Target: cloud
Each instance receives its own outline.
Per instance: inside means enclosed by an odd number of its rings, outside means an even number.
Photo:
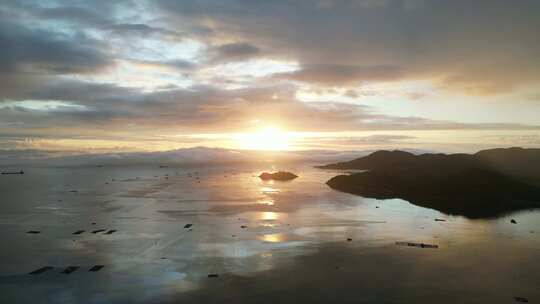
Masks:
[[[29,24],[35,22],[42,26],[43,22],[60,23],[65,23],[87,28],[96,28],[105,26],[116,22],[119,16],[128,16],[123,11],[129,7],[132,11],[141,10],[140,6],[137,2],[130,0],[123,0],[111,1],[101,0],[87,1],[55,0],[41,1],[31,0],[27,1],[11,0],[4,0],[0,5],[0,14],[4,14],[5,19],[24,21]]]
[[[261,54],[261,49],[251,44],[243,42],[232,43],[224,44],[213,47],[209,50],[210,62],[213,63],[219,63],[239,61],[250,59],[257,56]]]
[[[173,71],[181,71],[185,72],[194,71],[200,67],[200,65],[194,62],[187,60],[181,59],[159,60],[149,60],[129,59],[124,60],[138,67],[144,68],[163,69],[167,69]]]
[[[40,18],[54,20],[63,20],[79,24],[83,24],[89,26],[101,26],[108,23],[113,22],[108,18],[101,12],[83,7],[71,6],[64,6],[62,7],[55,7],[51,8],[37,7],[32,9],[33,16]]]
[[[150,26],[151,25],[140,23],[119,23],[106,26],[106,29],[112,32],[113,34],[121,36],[126,35],[138,35],[143,37],[156,35],[158,36],[162,36],[168,39],[173,39],[180,40],[187,37],[186,33],[183,33],[163,28]]]
[[[73,36],[45,30],[30,29],[18,24],[0,22],[0,55],[0,74],[25,73],[31,75],[36,73],[47,74],[91,73],[103,69],[112,64],[112,62],[103,51],[95,47],[101,43],[82,35]]]
[[[336,86],[347,86],[366,79],[376,81],[428,79],[440,89],[475,95],[505,94],[524,86],[534,86],[540,83],[540,63],[535,59],[540,50],[534,29],[540,26],[539,1],[526,0],[510,5],[505,0],[455,1],[388,0],[383,1],[359,0],[322,1],[318,0],[294,1],[283,0],[267,2],[230,0],[220,1],[183,1],[161,0],[154,2],[132,2],[127,0],[118,2],[96,1],[56,1],[48,3],[8,1],[0,7],[3,19],[14,21],[23,18],[36,20],[41,32],[34,36],[58,38],[59,33],[47,31],[58,26],[55,22],[68,22],[82,31],[91,31],[97,37],[112,33],[117,37],[130,36],[132,40],[152,37],[164,42],[179,41],[188,37],[206,45],[207,57],[213,64],[245,60],[262,56],[299,62],[303,69],[297,72],[281,75],[286,79]],[[68,39],[54,39],[50,42],[22,43],[17,48],[41,54],[44,45],[65,50],[67,43],[73,50],[64,56],[63,52],[43,52],[41,66],[56,73],[78,73],[91,70],[105,61],[110,64],[128,48],[117,45],[115,55],[103,54],[103,47],[92,47],[97,41],[82,42],[76,35]],[[52,54],[56,54],[75,64],[60,64]],[[1,61],[5,65],[11,62],[13,55],[2,54]],[[148,47],[141,40],[133,49]],[[75,58],[88,58],[85,63]]]
[[[525,96],[540,85],[540,46],[535,29],[540,27],[540,5],[539,1],[525,0],[510,4],[503,0],[454,1],[388,0],[305,0],[249,1],[243,0],[159,1],[82,1],[78,0],[8,1],[0,3],[0,122],[3,135],[21,140],[25,138],[57,140],[119,141],[130,147],[136,142],[149,143],[180,134],[235,132],[257,127],[249,122],[255,121],[293,131],[424,130],[537,129],[538,120],[528,118],[536,109],[532,97],[518,103],[513,96]],[[483,115],[484,122],[476,123],[461,111],[436,111],[454,104],[463,109],[470,103],[473,108],[496,114],[500,122],[486,123],[489,114]],[[400,144],[409,140],[394,138],[367,138],[371,142]],[[344,147],[362,143],[362,138],[338,143]],[[513,104],[512,114],[501,113],[504,105]],[[4,138],[4,148],[15,140]],[[301,98],[322,91],[316,98]]]
[[[192,23],[211,25],[216,40],[229,37],[255,45],[280,58],[291,58],[300,62],[304,66],[341,67],[345,66],[374,67],[398,67],[404,79],[428,79],[439,84],[441,88],[469,94],[497,94],[540,83],[540,63],[535,59],[540,50],[535,29],[540,26],[540,3],[536,1],[520,1],[511,5],[505,0],[475,1],[458,0],[454,1],[412,1],[408,0],[380,1],[328,1],[322,6],[320,0],[294,1],[182,1],[160,0],[158,3],[173,25],[178,20],[188,20]],[[343,77],[327,77],[349,83],[363,74],[359,72],[346,72]],[[309,72],[300,72],[297,76],[318,83],[326,77],[306,76]]]
[[[390,81],[399,79],[402,75],[401,68],[393,66],[358,66],[346,65],[325,64],[321,65],[312,65],[304,66],[299,70],[292,72],[273,75],[273,77],[317,84],[322,85],[327,85],[344,87],[350,85],[368,81]]]
[[[324,122],[324,131],[410,130],[503,129],[536,129],[538,127],[518,124],[484,123],[463,123],[410,116],[397,116],[380,113],[370,106],[329,101],[325,102],[301,102],[296,99],[294,87],[277,85],[229,90],[210,86],[197,86],[152,92],[145,92],[137,89],[105,84],[97,84],[72,81],[63,82],[36,90],[25,96],[25,100],[37,100],[33,110],[31,106],[17,107],[17,101],[12,101],[12,106],[0,108],[0,121],[5,122],[4,133],[16,136],[32,136],[38,138],[54,132],[58,137],[69,137],[80,134],[88,134],[93,137],[106,139],[112,136],[125,136],[124,140],[147,141],[159,135],[170,136],[180,134],[236,132],[252,128],[251,120],[257,119],[264,125],[276,125],[288,130],[321,132],[321,122]],[[47,100],[63,106],[59,108],[44,108],[38,104]]]

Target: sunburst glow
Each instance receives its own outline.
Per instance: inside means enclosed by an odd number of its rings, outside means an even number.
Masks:
[[[267,127],[257,131],[248,133],[243,133],[237,136],[237,142],[239,147],[244,149],[257,150],[272,150],[270,151],[289,150],[289,139],[290,135],[286,132],[284,132],[277,128],[273,127]]]

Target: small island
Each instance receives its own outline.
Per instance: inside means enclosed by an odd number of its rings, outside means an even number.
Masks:
[[[540,149],[531,149],[510,148],[486,150],[473,154],[425,154],[417,155],[402,151],[378,151],[367,156],[347,162],[318,167],[328,169],[366,170],[363,172],[346,175],[339,175],[326,182],[333,189],[370,198],[383,199],[400,198],[419,206],[435,209],[444,213],[472,218],[483,218],[496,217],[514,211],[527,209],[540,208],[540,171],[537,170],[540,163]]]
[[[292,180],[298,177],[298,176],[290,172],[282,171],[277,171],[279,172],[272,173],[264,172],[259,175],[259,178],[263,180],[270,180],[287,181]]]

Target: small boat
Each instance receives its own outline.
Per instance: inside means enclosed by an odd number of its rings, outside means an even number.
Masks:
[[[17,174],[21,175],[24,174],[24,171],[20,170],[21,171],[7,172],[1,172],[2,175],[12,175]]]

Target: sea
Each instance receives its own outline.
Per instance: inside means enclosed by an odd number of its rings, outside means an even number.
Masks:
[[[0,175],[0,303],[489,303],[540,302],[540,210],[525,210],[497,218],[477,219],[449,215],[413,205],[401,199],[377,200],[339,192],[328,187],[325,182],[342,171],[316,169],[312,163],[266,163],[183,167],[151,165],[53,167],[46,166],[24,167],[24,175]],[[263,181],[258,176],[262,171],[290,171],[300,176],[292,181]]]

